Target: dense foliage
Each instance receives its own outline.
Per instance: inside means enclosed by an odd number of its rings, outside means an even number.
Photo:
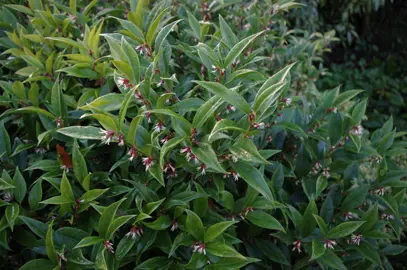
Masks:
[[[329,67],[329,71],[323,79],[317,83],[318,89],[329,89],[341,85],[344,90],[353,89],[362,89],[366,91],[363,95],[370,98],[367,111],[367,120],[363,124],[369,128],[380,128],[388,119],[393,114],[395,126],[400,130],[406,130],[407,126],[406,105],[406,69],[404,64],[407,58],[407,51],[404,45],[407,41],[407,36],[404,31],[400,31],[407,22],[407,2],[400,0],[359,0],[335,1],[313,0],[301,0],[300,3],[304,4],[304,8],[297,9],[289,13],[290,22],[297,28],[306,29],[310,32],[322,32],[335,29],[336,35],[341,41],[331,44],[332,54],[325,55],[325,65]]]
[[[321,58],[335,38],[335,32],[315,33],[300,29],[290,29],[288,14],[303,5],[286,0],[242,3],[238,1],[137,1],[123,2],[51,1],[30,0],[24,3],[3,4],[0,18],[3,31],[0,44],[3,49],[0,105],[4,108],[0,118],[1,213],[0,226],[1,268],[42,269],[237,269],[304,268],[317,266],[336,269],[391,268],[390,256],[401,254],[407,248],[397,242],[404,236],[404,219],[407,213],[405,169],[399,167],[394,158],[406,152],[407,145],[401,139],[406,133],[395,130],[392,117],[379,129],[369,133],[363,126],[368,99],[363,98],[363,90],[340,91],[339,87],[321,93],[315,88],[315,81],[326,72]]]

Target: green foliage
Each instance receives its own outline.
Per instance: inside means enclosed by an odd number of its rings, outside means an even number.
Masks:
[[[406,214],[406,170],[397,166],[391,157],[407,150],[400,138],[403,134],[394,129],[392,117],[382,128],[370,133],[362,128],[367,100],[361,100],[364,90],[342,91],[338,88],[320,93],[312,88],[313,82],[325,70],[316,68],[312,61],[322,61],[322,56],[335,32],[313,35],[288,28],[286,14],[302,5],[285,0],[247,5],[220,1],[209,5],[194,1],[135,1],[115,3],[77,1],[45,3],[33,0],[27,5],[3,5],[0,18],[4,33],[0,45],[4,50],[1,105],[8,108],[0,115],[1,209],[3,215],[0,221],[0,253],[3,258],[25,258],[13,262],[23,269],[238,269],[249,265],[257,269],[284,267],[302,268],[317,264],[322,268],[349,269],[358,267],[383,268],[388,265],[388,257],[403,252],[406,247],[392,243],[402,237],[404,227],[403,218]]]

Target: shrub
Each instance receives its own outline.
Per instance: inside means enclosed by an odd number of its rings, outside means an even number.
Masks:
[[[273,5],[262,4],[246,5],[219,3],[199,5],[193,1],[178,2],[162,1],[149,5],[130,3],[129,13],[124,14],[128,4],[107,5],[101,11],[94,0],[87,7],[70,0],[70,7],[56,2],[43,6],[40,1],[29,1],[29,7],[18,5],[3,5],[3,15],[7,15],[6,37],[1,40],[9,58],[3,60],[2,104],[10,108],[2,113],[0,151],[3,170],[0,182],[4,198],[1,202],[0,239],[2,256],[18,266],[25,263],[21,269],[120,269],[238,269],[250,264],[259,269],[282,265],[300,268],[312,265],[336,269],[380,267],[392,268],[387,256],[401,254],[407,247],[391,243],[403,236],[403,217],[406,213],[404,170],[397,167],[391,157],[405,152],[405,143],[397,140],[404,134],[395,130],[391,119],[381,128],[370,134],[361,126],[368,100],[357,99],[360,90],[340,92],[339,88],[321,93],[295,81],[295,77],[313,81],[321,71],[311,63],[317,52],[321,56],[332,35],[301,38],[286,29],[284,13],[299,5],[285,0]],[[269,54],[281,54],[280,64],[277,57],[270,59]],[[286,46],[282,34],[290,36]]]

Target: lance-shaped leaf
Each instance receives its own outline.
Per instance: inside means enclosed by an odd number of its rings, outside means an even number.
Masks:
[[[53,236],[53,232],[52,227],[53,223],[52,221],[48,227],[48,230],[46,236],[46,252],[50,260],[55,264],[57,264],[59,260],[58,259],[58,255],[55,248]]]
[[[269,187],[262,174],[255,168],[251,165],[248,164],[244,162],[238,162],[232,164],[233,169],[238,173],[241,177],[245,181],[253,188],[261,194],[267,199],[271,201],[273,201],[273,197]]]
[[[122,49],[126,56],[128,62],[131,68],[134,75],[135,83],[140,83],[140,64],[138,55],[131,45],[126,41],[124,37],[123,37],[121,41],[121,45]]]
[[[79,146],[76,140],[75,141],[73,147],[72,153],[73,163],[74,172],[76,177],[80,183],[83,183],[84,179],[87,177],[88,173],[86,162],[82,154],[79,150]]]
[[[126,135],[125,134],[125,139],[127,143],[129,143],[133,145],[135,144],[136,137],[136,133],[139,126],[141,122],[144,117],[144,113],[143,115],[139,115],[132,119],[130,126]]]
[[[223,221],[225,222],[220,222],[213,225],[209,227],[205,233],[205,243],[208,243],[214,240],[218,237],[226,230],[231,226],[237,223],[236,221]]]
[[[68,127],[60,129],[57,130],[57,132],[72,138],[80,139],[101,140],[102,136],[100,133],[100,128],[98,128],[91,126],[71,126],[73,127]]]
[[[126,95],[122,94],[111,93],[100,97],[94,100],[90,103],[84,106],[80,107],[80,109],[85,110],[92,110],[93,107],[102,110],[106,112],[111,111],[119,110],[121,107],[125,96]]]
[[[285,231],[282,225],[272,216],[262,211],[256,211],[258,210],[251,212],[250,211],[247,215],[247,219],[254,224],[260,227],[272,230],[276,230]]]
[[[127,199],[125,198],[124,198],[119,201],[112,204],[105,208],[99,220],[98,227],[99,236],[107,240],[107,234],[108,230],[114,219],[118,208],[123,201]]]
[[[236,44],[230,51],[226,57],[224,61],[224,67],[229,67],[236,58],[238,58],[245,49],[253,40],[263,33],[263,31],[258,33],[257,33],[245,38]]]
[[[109,130],[117,131],[118,129],[116,124],[112,117],[111,117],[107,114],[93,113],[95,114],[84,114],[79,118],[81,119],[85,118],[90,117],[94,118],[99,121],[100,124],[104,129]]]
[[[265,82],[264,83],[260,88],[258,92],[257,93],[256,98],[257,100],[259,95],[260,96],[264,91],[268,89],[272,86],[284,82],[289,74],[291,69],[296,63],[294,63],[292,64],[287,66],[282,69],[276,73]]]
[[[338,225],[329,231],[326,237],[332,239],[341,238],[351,234],[355,231],[366,222],[364,221],[348,221],[350,222],[345,222]]]
[[[236,156],[240,159],[248,162],[266,164],[270,164],[258,151],[256,146],[251,140],[247,138],[243,138],[243,139],[237,142],[236,144],[229,147],[230,151]]]
[[[287,84],[288,83],[280,83],[273,85],[268,88],[259,95],[258,96],[257,95],[253,106],[253,110],[256,112],[263,112],[273,105],[274,105],[277,100],[281,94],[282,90],[284,89]]]
[[[155,52],[159,52],[161,47],[163,44],[166,38],[171,31],[173,31],[173,30],[177,23],[181,21],[180,19],[169,24],[162,28],[160,32],[158,34],[155,40],[155,44],[154,49],[155,47]]]
[[[218,161],[217,157],[211,145],[209,144],[203,143],[199,143],[199,147],[192,147],[192,152],[197,156],[198,160],[205,164],[207,167],[212,169],[217,172],[222,173],[227,173]]]
[[[51,95],[51,103],[54,113],[57,117],[61,117],[65,122],[66,124],[67,118],[67,109],[64,98],[61,85],[61,84],[58,77],[52,88]]]
[[[157,32],[157,29],[160,23],[162,17],[169,8],[167,8],[161,11],[161,12],[150,25],[146,35],[146,40],[150,47],[152,47],[153,42]]]
[[[164,158],[167,153],[176,146],[183,141],[184,141],[185,138],[183,137],[176,137],[171,139],[162,146],[160,153],[160,168],[163,169],[164,165]]]
[[[193,120],[193,125],[195,128],[199,128],[203,126],[203,124],[207,121],[209,117],[213,116],[214,112],[216,111],[218,107],[222,105],[224,101],[218,96],[214,96],[207,101],[201,106],[200,107],[196,113]]]
[[[219,121],[217,121],[210,134],[208,138],[208,139],[210,142],[213,137],[213,136],[220,132],[228,130],[232,130],[236,131],[245,132],[245,130],[236,125],[234,121],[227,119],[222,119]]]
[[[51,119],[56,119],[56,117],[54,115],[47,111],[39,108],[37,107],[29,106],[27,107],[20,108],[18,109],[10,109],[6,111],[1,115],[0,114],[0,119],[9,114],[16,114],[14,113],[21,114],[26,114],[37,113],[43,115],[48,118]]]
[[[240,110],[248,114],[251,112],[250,106],[244,98],[239,94],[238,93],[228,89],[228,88],[223,85],[219,83],[214,82],[198,81],[193,81],[203,87],[214,94],[220,97],[227,102],[233,105]]]

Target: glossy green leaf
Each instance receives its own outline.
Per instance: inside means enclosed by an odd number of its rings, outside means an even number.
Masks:
[[[214,135],[220,132],[231,130],[234,131],[244,132],[245,130],[239,127],[234,121],[227,119],[223,119],[219,121],[217,121],[210,134],[208,139],[210,142]]]
[[[0,178],[0,190],[4,190],[17,188],[15,186],[10,184],[3,179]]]
[[[269,188],[262,174],[254,167],[246,163],[242,162],[238,162],[232,164],[233,169],[237,172],[244,181],[254,189],[264,196],[264,197],[270,201],[273,201],[273,197]]]
[[[322,241],[316,239],[312,241],[312,255],[310,259],[310,260],[314,260],[318,258],[324,254],[325,252],[325,250],[324,245]]]
[[[151,48],[154,41],[154,39],[157,33],[157,29],[160,23],[162,16],[167,12],[168,8],[163,10],[160,13],[154,20],[150,25],[147,32],[146,36],[146,40],[148,44],[149,44]]]
[[[16,203],[12,203],[6,207],[5,214],[6,219],[12,231],[13,231],[15,222],[19,214],[20,209],[18,204]]]
[[[115,219],[113,221],[110,225],[107,231],[106,236],[107,239],[112,239],[116,231],[125,224],[131,219],[135,217],[135,215],[124,215],[126,216],[122,216]]]
[[[208,168],[220,173],[226,173],[225,169],[221,166],[219,162],[215,152],[210,144],[202,143],[200,143],[198,147],[192,147],[192,151],[194,155],[195,154],[199,161],[200,161],[205,164]]]
[[[272,216],[262,211],[254,210],[256,211],[250,212],[248,213],[246,217],[249,221],[258,226],[264,228],[268,229],[273,230],[285,231],[281,224]]]
[[[79,139],[80,139],[101,140],[102,136],[100,133],[101,132],[100,128],[98,128],[91,126],[71,126],[73,127],[69,127],[58,129],[57,132],[69,137]]]
[[[34,269],[49,270],[53,270],[55,267],[54,263],[52,261],[44,259],[37,259],[29,261],[23,265],[20,269],[21,270],[30,270]]]
[[[209,117],[213,117],[214,114],[218,107],[222,105],[224,102],[220,97],[216,96],[214,96],[207,101],[199,108],[194,117],[193,122],[193,126],[197,128],[198,128],[202,127],[209,118]]]
[[[58,255],[55,248],[53,234],[52,225],[53,227],[53,222],[51,222],[48,227],[48,228],[45,241],[46,243],[46,252],[49,259],[55,264],[56,264],[59,262],[58,257]]]
[[[359,227],[363,225],[364,221],[350,221],[339,224],[328,232],[327,237],[331,239],[335,239],[344,237],[349,235],[356,231]]]
[[[231,226],[237,223],[238,222],[232,221],[223,221],[225,222],[220,222],[213,225],[209,227],[205,233],[205,243],[208,243],[213,241],[218,237],[226,230]]]
[[[79,242],[75,247],[75,249],[89,246],[94,245],[100,243],[104,241],[102,238],[94,236],[88,236],[90,237],[86,237]]]
[[[258,151],[256,146],[251,140],[247,138],[243,138],[243,139],[239,141],[234,145],[230,146],[229,148],[232,154],[236,156],[239,160],[242,160],[247,162],[265,164],[270,164]]]
[[[176,137],[171,139],[162,146],[160,153],[160,168],[163,169],[164,167],[164,158],[166,154],[183,141],[186,139],[183,137]]]
[[[245,258],[233,248],[225,244],[218,242],[211,242],[206,245],[206,248],[207,252],[219,257],[226,257],[241,258]]]
[[[245,38],[232,47],[231,49],[227,55],[224,61],[224,65],[225,67],[229,67],[236,58],[238,58],[247,47],[248,46],[260,35],[264,32],[260,32],[258,33],[257,33]]]
[[[96,108],[102,110],[106,112],[118,110],[122,107],[122,104],[125,98],[125,94],[110,93],[97,98],[84,106],[80,107],[80,109],[87,110],[92,110],[92,108]]]
[[[240,110],[248,114],[251,112],[250,106],[244,98],[236,92],[230,90],[223,85],[219,83],[214,82],[198,81],[193,81],[207,90],[220,97],[225,101],[233,105]]]
[[[193,212],[189,210],[185,209],[186,214],[187,212],[186,227],[187,231],[197,240],[203,241],[204,239],[205,229],[203,224],[200,218]]]
[[[11,184],[16,187],[13,190],[13,195],[17,202],[21,203],[23,200],[27,191],[27,186],[25,180],[18,167],[17,167]]]
[[[121,203],[126,199],[124,198],[112,204],[107,207],[103,212],[99,220],[98,227],[98,231],[101,238],[106,238],[106,240],[108,236],[107,234],[108,230],[114,219],[116,214],[116,212]]]
[[[87,167],[86,162],[82,154],[79,150],[79,146],[76,140],[75,140],[72,152],[73,167],[75,175],[79,182],[82,183],[87,176],[88,175],[88,171]]]

